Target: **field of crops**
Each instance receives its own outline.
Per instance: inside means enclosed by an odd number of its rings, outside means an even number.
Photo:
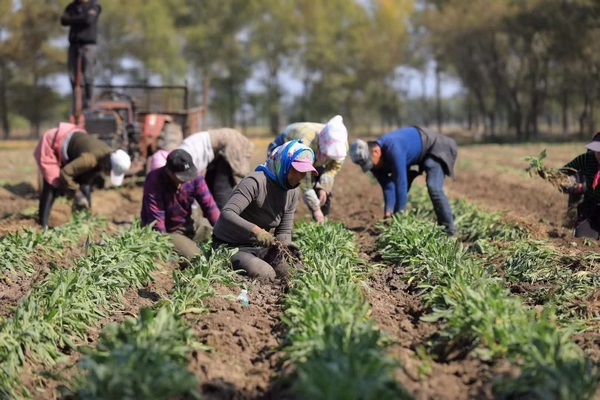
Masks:
[[[381,210],[381,194],[371,179],[352,165],[345,166],[336,185],[332,222],[321,226],[302,221],[307,211],[300,207],[294,240],[303,248],[305,269],[297,271],[289,281],[272,284],[249,281],[227,269],[228,254],[203,245],[203,256],[182,267],[175,258],[167,240],[133,221],[140,197],[140,187],[95,193],[95,203],[112,201],[93,215],[66,215],[61,227],[42,233],[31,227],[29,213],[7,212],[2,222],[0,273],[0,398],[71,399],[410,399],[524,398],[541,399],[594,399],[600,375],[599,309],[600,258],[597,243],[571,239],[559,225],[560,216],[546,216],[553,206],[520,214],[520,203],[501,212],[496,206],[515,187],[539,187],[518,170],[520,159],[502,164],[502,168],[515,168],[514,179],[507,185],[499,178],[488,203],[481,187],[498,167],[480,163],[480,151],[467,149],[457,182],[448,184],[460,236],[448,239],[436,225],[426,191],[418,184],[411,190],[410,209],[385,225],[377,223]],[[248,290],[248,306],[235,299],[242,289]],[[557,150],[553,153],[569,159],[572,149]],[[29,202],[31,194],[13,194]]]

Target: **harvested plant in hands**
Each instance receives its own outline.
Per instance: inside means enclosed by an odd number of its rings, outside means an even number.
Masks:
[[[526,157],[523,159],[531,164],[524,170],[532,177],[534,172],[543,179],[548,181],[554,186],[560,189],[572,185],[568,173],[569,171],[576,172],[574,169],[568,168],[550,168],[545,166],[543,161],[547,155],[546,148],[536,157]]]

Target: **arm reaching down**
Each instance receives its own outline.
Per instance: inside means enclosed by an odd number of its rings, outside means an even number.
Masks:
[[[279,226],[276,228],[275,233],[276,236],[279,241],[287,245],[291,243],[292,239],[293,218],[297,207],[298,201],[298,191],[294,190],[289,198],[289,203],[284,214],[281,219]]]
[[[373,174],[378,181],[382,188],[384,199],[384,216],[389,216],[393,213],[397,199],[396,198],[396,192],[394,182],[387,172],[383,170],[372,170]]]
[[[208,220],[210,222],[211,226],[215,225],[220,215],[220,212],[212,195],[209,189],[203,176],[199,176],[196,181],[194,193],[194,197],[200,206],[202,210],[204,215]]]
[[[98,161],[92,153],[82,153],[80,156],[70,162],[61,169],[60,176],[66,189],[75,193],[79,188],[79,184],[74,181],[76,177],[91,171],[95,169],[98,165]]]
[[[257,198],[259,187],[258,183],[253,177],[247,177],[240,183],[223,209],[222,209],[218,224],[224,230],[237,232],[248,238],[254,237],[262,228],[244,219],[239,215]]]

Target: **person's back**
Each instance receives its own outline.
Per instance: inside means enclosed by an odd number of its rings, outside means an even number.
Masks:
[[[394,168],[395,162],[397,161],[396,157],[402,157],[401,160],[405,167],[418,163],[421,156],[422,150],[421,138],[417,129],[413,127],[407,127],[398,129],[382,136],[376,141],[382,149],[386,170],[390,170]]]

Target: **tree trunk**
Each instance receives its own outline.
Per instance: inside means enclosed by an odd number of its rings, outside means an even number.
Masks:
[[[442,129],[443,117],[442,112],[441,89],[441,66],[438,64],[436,64],[435,74],[436,96],[436,116],[437,128],[440,133],[442,133]]]
[[[569,93],[566,84],[563,87],[561,99],[562,119],[562,132],[563,136],[567,137],[569,133],[568,109],[569,101]]]
[[[422,112],[422,122],[425,126],[429,126],[428,111],[428,107],[426,93],[426,71],[422,71],[424,72],[421,75],[421,88],[422,92],[421,96]]]
[[[590,99],[589,111],[588,120],[588,125],[587,136],[592,137],[598,130],[596,127],[595,121],[594,106],[594,100],[593,95]]]
[[[8,116],[8,98],[7,94],[8,78],[8,67],[3,57],[0,61],[0,117],[2,126],[3,134],[3,139],[8,139],[10,135],[10,122]]]
[[[585,137],[584,132],[588,114],[588,109],[590,100],[589,98],[589,94],[587,90],[584,90],[584,96],[583,100],[584,104],[583,105],[583,109],[579,117],[579,138],[582,139]]]
[[[469,93],[467,97],[467,105],[466,103],[467,109],[467,126],[469,131],[471,131],[473,127],[473,106],[472,95],[469,91]]]

